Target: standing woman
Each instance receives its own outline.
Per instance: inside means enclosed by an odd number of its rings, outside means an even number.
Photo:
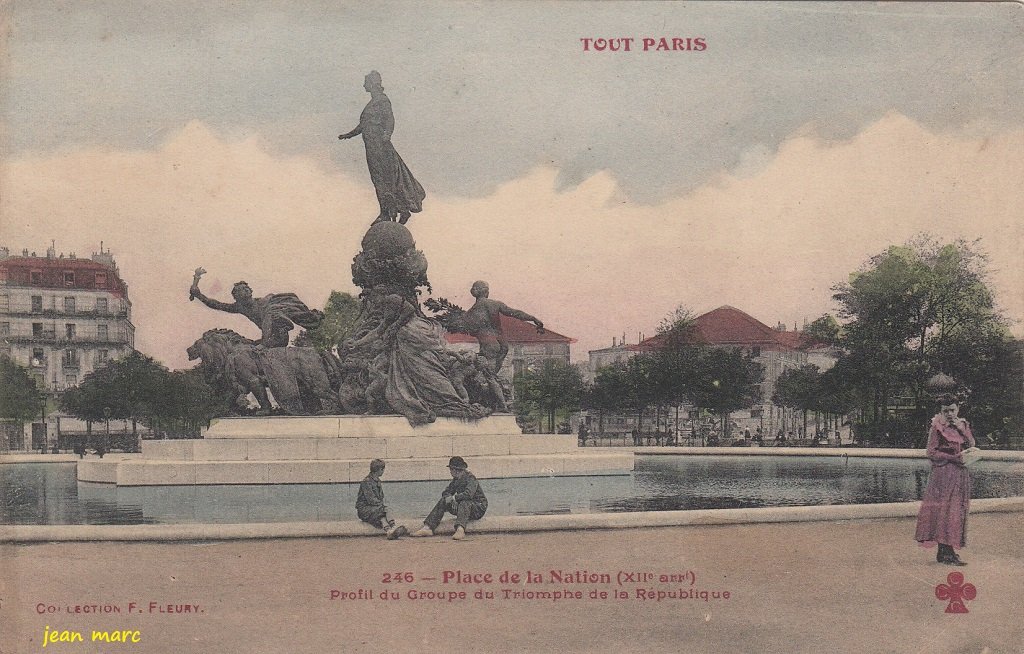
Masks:
[[[406,223],[412,213],[420,212],[425,195],[423,188],[416,180],[391,143],[391,138],[394,128],[394,117],[390,101],[384,92],[380,73],[372,70],[364,79],[364,88],[372,97],[361,113],[359,125],[349,132],[340,135],[339,139],[345,140],[361,134],[364,142],[366,159],[371,178],[374,185],[380,208],[380,212],[374,223],[398,219],[402,224]]]
[[[932,418],[927,447],[927,455],[931,462],[932,469],[923,496],[916,527],[916,540],[924,546],[938,545],[936,561],[950,565],[967,565],[956,554],[955,550],[966,545],[967,522],[971,490],[970,476],[964,461],[964,450],[975,446],[975,441],[967,421],[959,416],[959,404],[954,396],[946,395],[939,398],[941,404],[940,413]]]

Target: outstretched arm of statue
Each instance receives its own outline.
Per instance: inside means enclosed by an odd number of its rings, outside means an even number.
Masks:
[[[190,299],[194,298],[199,300],[207,306],[213,309],[233,313],[239,313],[236,303],[225,303],[205,296],[200,290],[198,286],[198,281],[195,281],[190,289]]]
[[[344,140],[352,138],[362,133],[362,123],[352,130],[346,133],[339,135],[339,140]]]
[[[536,327],[539,333],[543,333],[544,329],[543,322],[530,314],[519,310],[513,309],[503,303],[499,303],[499,311],[503,314],[516,318],[523,321],[533,323]]]

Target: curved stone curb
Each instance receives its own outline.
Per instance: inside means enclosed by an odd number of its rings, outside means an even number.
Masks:
[[[702,447],[650,446],[631,448],[635,455],[676,456],[728,455],[749,456],[805,456],[863,458],[896,458],[927,459],[925,449],[846,448],[810,447]],[[1002,450],[983,450],[983,461],[1001,461],[1024,462],[1024,451]]]
[[[921,502],[901,503],[676,511],[528,516],[505,516],[482,519],[469,524],[472,533],[495,533],[722,525],[894,518],[912,517],[917,515]],[[382,533],[361,522],[346,521],[342,522],[309,522],[230,524],[130,525],[90,525],[0,526],[0,542],[83,541],[193,541],[285,538],[360,537],[382,538]],[[1024,511],[1024,497],[974,499],[971,504],[971,513]],[[439,530],[438,534],[450,534],[454,527],[447,520]],[[410,528],[419,528],[419,518],[403,521]]]

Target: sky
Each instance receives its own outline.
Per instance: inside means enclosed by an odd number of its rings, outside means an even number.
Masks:
[[[377,208],[360,140],[338,141],[337,135],[354,127],[367,100],[362,78],[371,68],[380,71],[397,120],[392,142],[427,192],[424,210],[409,222],[418,246],[427,256],[434,293],[468,307],[473,280],[488,280],[493,296],[543,319],[551,329],[576,338],[575,360],[625,334],[632,343],[680,304],[698,313],[729,303],[770,325],[801,323],[835,309],[830,290],[882,250],[925,231],[941,239],[967,238],[989,255],[992,289],[1019,336],[1024,322],[1024,191],[1024,7],[1015,3],[803,3],[437,2],[433,3],[279,2],[14,2],[0,5],[4,36],[0,75],[0,245],[43,252],[53,239],[59,251],[86,256],[103,244],[113,252],[132,296],[137,348],[176,368],[189,365],[183,350],[208,328],[222,325],[255,336],[244,319],[212,311],[186,297],[194,267],[205,266],[204,291],[226,300],[231,284],[245,278],[258,294],[294,291],[311,306],[322,306],[332,289],[354,292],[349,265]],[[643,51],[642,38],[703,38],[704,51]],[[630,51],[584,50],[584,38],[633,38]]]

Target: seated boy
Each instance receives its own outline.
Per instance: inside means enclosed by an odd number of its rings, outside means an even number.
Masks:
[[[370,464],[370,472],[360,484],[356,504],[357,515],[361,520],[378,528],[383,529],[388,540],[393,540],[409,533],[404,525],[397,525],[384,501],[384,496],[380,478],[385,468],[385,462],[380,459],[373,459]]]
[[[454,540],[461,540],[465,538],[465,530],[469,520],[477,520],[483,517],[487,508],[487,500],[475,476],[468,471],[468,465],[462,457],[456,456],[450,458],[448,468],[453,479],[442,493],[441,498],[424,521],[424,526],[412,535],[417,537],[432,536],[446,512],[456,515]]]

